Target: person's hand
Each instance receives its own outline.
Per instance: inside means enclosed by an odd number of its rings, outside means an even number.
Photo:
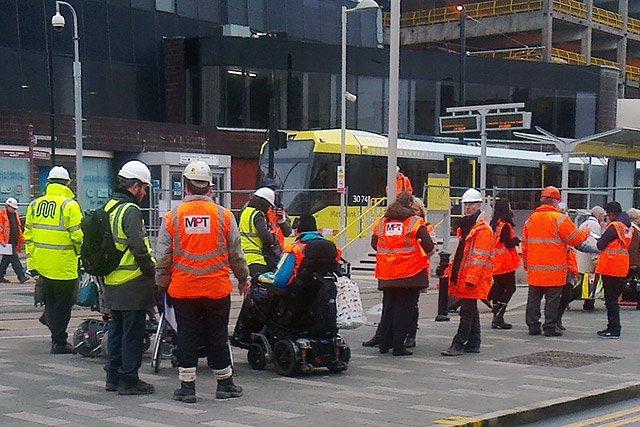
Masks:
[[[276,211],[276,215],[277,221],[280,225],[286,221],[286,215],[283,207],[277,207],[275,211]]]
[[[238,289],[240,294],[243,298],[246,298],[249,289],[251,285],[251,279],[252,278],[248,277],[243,281],[239,281],[238,285]]]

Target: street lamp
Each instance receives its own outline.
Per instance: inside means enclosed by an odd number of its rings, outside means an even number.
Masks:
[[[55,31],[62,31],[65,25],[65,19],[60,13],[60,5],[66,6],[71,10],[73,18],[73,26],[74,58],[73,67],[75,114],[75,129],[76,151],[76,195],[79,201],[83,193],[82,170],[83,148],[82,107],[81,70],[81,65],[79,57],[79,43],[77,15],[73,6],[69,3],[62,1],[56,1],[56,14],[51,18],[51,23]]]
[[[341,192],[340,205],[340,229],[345,229],[347,224],[346,201],[346,187],[347,189],[346,180],[346,101],[355,102],[357,97],[347,91],[346,84],[347,54],[347,13],[359,11],[374,8],[381,8],[375,0],[362,0],[353,9],[347,9],[346,6],[341,6],[342,41],[341,60],[341,89],[340,93],[341,113],[341,148],[340,169],[337,176],[342,177],[343,188]]]

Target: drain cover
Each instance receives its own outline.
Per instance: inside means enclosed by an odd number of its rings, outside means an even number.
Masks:
[[[497,360],[501,362],[514,363],[537,366],[557,367],[566,368],[573,368],[580,367],[596,363],[602,363],[620,359],[620,357],[605,356],[561,351],[543,351],[519,356],[515,356]]]

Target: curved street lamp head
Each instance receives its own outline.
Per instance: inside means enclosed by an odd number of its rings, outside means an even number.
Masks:
[[[359,10],[375,8],[380,8],[379,4],[374,0],[361,0],[352,10]]]
[[[456,6],[456,10],[459,12],[461,12],[465,11],[465,6],[462,4],[460,4]]]
[[[51,18],[51,24],[55,31],[62,31],[66,23],[65,19],[63,15],[62,16],[58,10],[55,15]]]

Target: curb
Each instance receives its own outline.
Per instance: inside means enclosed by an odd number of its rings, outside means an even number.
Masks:
[[[546,401],[516,409],[505,410],[484,414],[478,417],[456,417],[446,424],[450,426],[465,427],[492,427],[520,425],[537,422],[587,409],[591,409],[638,397],[640,393],[640,382],[627,382],[614,386],[601,389],[597,389],[581,395],[565,397]]]

